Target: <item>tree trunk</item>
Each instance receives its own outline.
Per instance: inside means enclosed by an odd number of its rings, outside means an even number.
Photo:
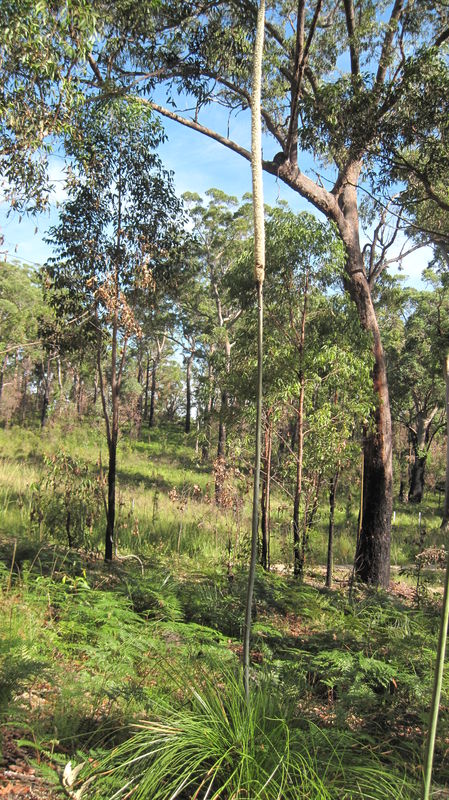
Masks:
[[[150,364],[150,354],[147,352],[146,374],[145,381],[144,396],[143,417],[144,421],[148,419],[148,402],[149,386]]]
[[[189,355],[186,362],[186,409],[185,424],[184,428],[186,434],[190,433],[191,427],[191,372],[192,360],[193,356]]]
[[[304,375],[300,376],[300,394],[298,403],[297,422],[297,428],[298,446],[296,472],[296,478],[294,495],[293,518],[293,538],[294,560],[294,575],[302,577],[304,563],[301,554],[300,538],[299,513],[302,490],[303,443],[303,418],[304,396],[305,388]]]
[[[372,301],[370,288],[364,272],[362,256],[359,249],[359,271],[347,267],[350,277],[348,287],[357,306],[362,327],[372,335],[374,362],[372,375],[376,404],[372,429],[365,434],[364,443],[364,488],[362,524],[355,559],[355,574],[358,579],[370,585],[388,588],[390,576],[390,558],[391,524],[393,500],[392,449],[392,427],[385,360],[377,320]],[[354,253],[351,265],[355,262],[357,253]]]
[[[262,541],[261,554],[261,562],[262,566],[265,570],[269,570],[270,566],[270,503],[271,481],[271,466],[272,444],[272,422],[268,411],[265,426],[265,435],[264,458],[262,473],[261,520]]]
[[[105,561],[112,561],[114,553],[115,510],[116,492],[116,467],[117,445],[117,439],[114,435],[109,444],[108,484],[107,522],[105,541]]]
[[[412,467],[411,474],[410,485],[408,495],[408,501],[411,503],[418,504],[422,502],[424,491],[425,471],[427,459],[427,453],[424,455],[420,455],[418,450],[415,450],[415,456]]]
[[[449,352],[447,352],[443,365],[443,369],[445,382],[446,398],[446,431],[447,435],[446,442],[446,463],[445,486],[445,494],[443,512],[443,517],[441,527],[447,531],[449,528]]]
[[[41,411],[41,428],[45,427],[47,420],[50,395],[51,373],[51,360],[48,356],[46,368],[46,373],[44,383],[44,392]]]
[[[226,391],[223,391],[221,398],[221,405],[219,415],[218,441],[217,446],[217,457],[224,458],[226,453],[226,425],[224,417],[226,413],[228,402],[228,396]]]
[[[329,515],[328,538],[327,563],[326,580],[326,588],[332,588],[333,564],[333,551],[334,529],[335,507],[337,486],[339,477],[339,469],[338,467],[330,482],[329,503]]]
[[[376,404],[376,408],[372,422],[372,432],[367,435],[364,442],[365,480],[362,527],[356,553],[355,572],[358,579],[368,584],[385,588],[389,586],[391,525],[393,499],[392,462],[392,430],[386,368],[379,329],[360,243],[357,190],[362,164],[358,159],[345,164],[331,193],[315,184],[299,171],[296,165],[287,160],[280,166],[274,164],[266,167],[297,191],[336,224],[346,250],[345,285],[356,305],[361,327],[371,336],[374,361],[372,376]]]
[[[304,547],[301,552],[300,541],[299,513],[302,489],[303,454],[304,446],[304,411],[305,377],[303,369],[303,357],[305,341],[305,334],[307,311],[309,277],[307,272],[304,287],[303,306],[301,316],[301,326],[298,344],[298,350],[299,364],[298,373],[300,389],[296,422],[296,429],[298,446],[297,455],[296,481],[294,495],[293,522],[294,574],[301,577],[303,573],[304,561]]]
[[[4,379],[4,375],[7,364],[8,359],[6,355],[2,362],[0,370],[0,402],[1,400],[3,391]]]
[[[154,425],[155,406],[156,384],[157,364],[157,360],[153,358],[153,363],[151,373],[151,378],[150,401],[150,409],[148,419],[148,425],[151,429]]]
[[[213,371],[211,358],[209,358],[208,365],[208,392],[207,403],[204,412],[204,437],[202,447],[202,460],[204,461],[209,458],[209,451],[212,434],[212,419],[213,397]],[[213,353],[213,349],[211,347],[211,357]]]
[[[414,457],[411,472],[408,499],[411,503],[421,503],[424,494],[425,478],[425,473],[428,451],[433,438],[431,431],[432,423],[438,411],[438,406],[435,406],[428,414],[426,409],[420,409],[415,406],[416,418],[416,424],[414,428],[409,427]]]

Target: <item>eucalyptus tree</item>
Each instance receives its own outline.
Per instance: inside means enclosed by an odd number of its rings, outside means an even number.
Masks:
[[[80,82],[96,29],[101,24],[94,4],[81,0],[1,0],[2,23],[0,29],[0,168],[3,191],[13,207],[23,210],[40,210],[46,205],[51,187],[48,170],[51,145],[73,125],[72,111],[78,104],[83,94]]]
[[[153,300],[154,289],[174,262],[178,234],[180,205],[174,194],[170,176],[163,168],[155,150],[164,135],[160,126],[132,101],[114,100],[108,103],[88,106],[79,124],[80,138],[71,139],[67,146],[72,159],[67,181],[69,198],[62,207],[59,225],[51,230],[49,240],[57,254],[46,267],[53,286],[55,304],[67,313],[82,308],[87,314],[87,327],[94,330],[97,337],[97,365],[109,456],[105,556],[108,562],[113,556],[115,513],[116,465],[119,430],[120,396],[129,342],[141,337],[141,329],[132,303],[142,292],[146,292],[149,305]],[[110,364],[104,369],[105,355]]]
[[[3,263],[0,270],[0,405],[3,397],[3,406],[2,412],[7,410],[7,416],[10,417],[20,404],[24,409],[29,375],[40,361],[43,353],[41,340],[39,334],[39,320],[44,312],[44,301],[38,275],[33,270],[18,264]],[[15,384],[15,398],[9,390],[5,394],[9,395],[8,402],[3,395],[5,388],[12,389]]]
[[[447,65],[441,53],[449,34],[446,4],[395,0],[394,4],[374,5],[367,0],[298,2],[291,4],[272,3],[265,21],[266,46],[261,111],[265,129],[274,142],[274,156],[267,141],[262,167],[290,187],[336,224],[346,250],[345,283],[358,309],[361,326],[371,336],[374,359],[372,379],[378,402],[365,441],[365,494],[357,573],[364,582],[388,586],[392,501],[391,419],[384,353],[371,292],[372,284],[364,262],[359,231],[359,188],[367,175],[375,176],[379,156],[387,149],[391,156],[403,143],[403,133],[410,130],[410,112],[425,95],[428,120],[436,113],[441,97],[429,92],[435,73],[447,74]],[[250,108],[250,65],[256,13],[255,3],[225,0],[206,7],[194,0],[182,5],[167,0],[151,10],[148,3],[136,4],[127,20],[122,13],[110,22],[116,44],[97,48],[92,56],[92,82],[100,91],[115,81],[117,90],[133,92],[159,113],[215,140],[250,161],[250,151],[228,133],[209,128],[203,109],[217,101],[232,113]],[[157,84],[166,84],[168,103],[162,106],[149,96]],[[191,117],[183,113],[184,99],[177,103],[178,94],[188,93],[196,110]],[[115,57],[117,41],[122,43],[119,64]]]
[[[242,241],[248,237],[252,227],[252,221],[249,215],[250,205],[244,202],[240,204],[235,196],[229,196],[214,187],[206,192],[206,203],[196,193],[184,193],[183,198],[193,225],[193,233],[197,247],[198,270],[197,285],[201,290],[195,305],[195,313],[212,348],[210,378],[214,377],[215,388],[219,389],[220,396],[217,453],[217,458],[226,458],[226,424],[229,402],[229,378],[231,370],[231,355],[233,330],[242,311],[233,300],[227,284],[227,277],[238,256]],[[212,386],[208,388],[208,406],[213,393]],[[210,408],[206,413],[206,423],[210,412]]]
[[[278,486],[282,486],[291,505],[293,564],[298,577],[303,573],[307,542],[317,507],[320,492],[335,479],[335,475],[359,456],[361,430],[372,409],[373,397],[369,377],[372,364],[368,338],[360,335],[353,303],[341,290],[344,255],[341,243],[333,227],[304,212],[296,214],[286,207],[267,210],[266,227],[265,332],[264,379],[264,412],[267,431],[265,441],[266,454],[262,471],[262,530],[261,559],[264,567],[268,566],[269,547],[268,530],[269,486],[271,470]],[[231,381],[231,392],[239,400],[234,410],[236,417],[252,418],[254,414],[255,356],[253,343],[256,324],[255,312],[250,305],[252,287],[248,267],[250,252],[248,246],[229,277],[229,282],[244,311],[236,327],[234,360]],[[293,444],[284,444],[282,426],[285,421],[294,420],[295,435]],[[243,439],[240,427],[236,436]]]
[[[404,297],[404,318],[399,336],[396,340],[394,347],[387,347],[387,357],[392,397],[393,416],[406,428],[412,449],[413,458],[411,466],[408,500],[413,503],[421,503],[424,493],[426,464],[430,447],[436,434],[444,425],[444,383],[439,344],[435,324],[435,297],[433,292],[409,289],[401,292]]]

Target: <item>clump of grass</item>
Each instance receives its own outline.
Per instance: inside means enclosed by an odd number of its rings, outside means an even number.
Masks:
[[[300,723],[286,710],[273,686],[267,682],[254,687],[248,703],[238,675],[228,672],[191,686],[184,703],[179,708],[159,703],[152,718],[133,726],[132,736],[93,767],[85,770],[80,783],[80,796],[84,798],[118,799],[132,796],[134,800],[171,800],[175,798],[210,800],[244,798],[255,800],[348,800],[359,798],[365,800],[411,800],[415,795],[412,787],[395,774],[387,771],[374,756],[363,755],[363,748],[347,734],[339,733],[336,739],[313,725]]]

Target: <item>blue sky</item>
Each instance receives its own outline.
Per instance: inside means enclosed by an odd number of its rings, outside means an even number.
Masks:
[[[190,190],[202,195],[211,187],[216,187],[231,195],[235,195],[240,198],[245,192],[251,191],[251,175],[249,162],[216,142],[194,131],[188,130],[177,123],[162,119],[168,139],[158,150],[165,167],[173,171],[177,194]],[[16,214],[7,215],[7,204],[0,205],[0,228],[5,240],[0,251],[10,259],[17,258],[31,264],[42,264],[52,253],[43,240],[46,230],[58,221],[57,203],[64,200],[63,158],[56,156],[52,159],[50,173],[55,190],[50,211],[37,217],[21,218]],[[264,195],[266,203],[273,205],[279,200],[284,200],[296,211],[304,210],[313,211],[312,207],[282,182],[264,172]],[[419,250],[404,262],[404,273],[408,284],[419,285],[421,272],[426,266],[431,255],[429,250]],[[240,114],[229,121],[229,136],[249,149],[249,112]],[[207,125],[216,126],[225,133],[229,119],[217,109],[208,110]],[[272,157],[276,151],[276,142],[267,138],[264,142],[265,156]]]

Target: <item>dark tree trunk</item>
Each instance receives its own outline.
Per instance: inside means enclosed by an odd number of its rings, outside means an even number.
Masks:
[[[425,409],[416,408],[415,403],[415,412],[416,423],[414,427],[409,426],[409,431],[411,443],[413,450],[413,461],[411,469],[410,482],[408,497],[409,502],[414,503],[421,503],[424,495],[425,477],[427,454],[435,432],[437,427],[432,434],[432,424],[438,411],[438,406],[434,406],[430,413]]]
[[[49,357],[47,360],[45,380],[44,381],[44,391],[41,412],[41,428],[45,427],[47,421],[50,396],[51,372],[51,361]]]
[[[143,396],[144,390],[142,386],[143,371],[142,368],[142,354],[139,349],[138,358],[138,363],[137,380],[139,385],[141,389],[138,400],[137,407],[140,420],[142,419],[143,411]]]
[[[326,580],[326,588],[332,588],[333,566],[333,551],[334,531],[335,509],[337,487],[339,475],[339,470],[338,468],[330,482],[329,503],[329,515],[328,538],[327,563]]]
[[[370,288],[365,273],[357,235],[357,245],[346,268],[349,274],[348,287],[358,309],[359,316],[363,329],[370,333],[372,338],[374,361],[372,377],[376,403],[373,430],[364,436],[364,488],[362,522],[355,560],[355,574],[358,579],[367,584],[388,589],[390,576],[390,558],[391,524],[393,501],[392,450],[392,432],[390,407],[385,360],[376,316],[372,301]]]
[[[374,364],[372,376],[377,408],[373,420],[373,433],[366,437],[364,445],[365,467],[365,487],[362,526],[356,554],[355,571],[357,578],[368,584],[387,588],[389,584],[392,504],[392,433],[389,397],[385,362],[378,324],[371,296],[371,290],[360,243],[357,189],[363,161],[355,159],[345,162],[331,193],[315,184],[299,171],[297,164],[287,160],[279,166],[273,162],[265,166],[271,173],[277,175],[301,195],[312,202],[328,219],[332,219],[337,226],[346,250],[345,285],[356,305],[362,329],[371,335]]]
[[[449,530],[449,353],[446,353],[443,363],[443,370],[445,382],[446,408],[446,463],[445,486],[445,492],[442,523],[441,526],[444,530]]]
[[[150,407],[148,419],[148,425],[150,429],[154,426],[155,406],[156,385],[157,363],[156,359],[154,359],[153,362],[151,374],[151,379],[150,402]]]
[[[144,421],[148,419],[148,403],[149,387],[150,365],[150,356],[147,352],[146,372],[145,381],[144,398],[143,417]]]
[[[117,438],[114,434],[109,444],[108,486],[107,521],[105,541],[105,561],[112,561],[113,557],[114,540],[115,520],[116,483],[116,466],[117,444]]]
[[[204,435],[202,447],[202,460],[204,461],[209,458],[209,451],[212,434],[212,419],[213,397],[213,371],[211,358],[209,358],[208,365],[208,392],[207,403],[204,412],[203,421],[204,419]],[[211,357],[213,352],[211,347]]]
[[[296,431],[298,444],[296,478],[294,497],[293,518],[293,539],[294,561],[294,574],[301,578],[303,573],[305,552],[300,543],[299,513],[302,490],[303,457],[304,443],[304,407],[305,385],[305,377],[303,369],[303,356],[304,350],[308,295],[309,277],[307,272],[304,288],[303,305],[301,317],[301,325],[298,346],[299,366],[298,373],[300,389],[296,422]]]
[[[186,408],[185,425],[184,427],[185,433],[190,433],[191,427],[191,375],[192,357],[191,355],[187,358],[186,367]]]
[[[261,519],[262,544],[261,551],[261,562],[262,566],[265,570],[269,570],[270,566],[270,505],[271,483],[271,466],[272,444],[272,421],[268,412],[265,424],[265,433],[264,456],[262,471]]]
[[[415,453],[415,457],[413,463],[411,472],[410,489],[409,487],[408,499],[410,503],[418,504],[422,502],[424,493],[425,473],[427,459],[427,455],[419,455],[419,453]]]

